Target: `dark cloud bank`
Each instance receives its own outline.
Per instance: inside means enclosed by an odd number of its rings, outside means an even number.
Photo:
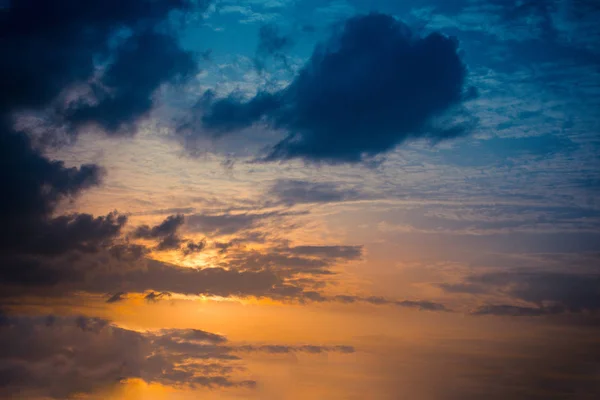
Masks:
[[[408,139],[426,137],[438,140],[462,134],[469,127],[461,124],[437,121],[445,114],[457,109],[466,98],[465,93],[466,68],[458,53],[458,42],[436,32],[422,38],[412,33],[408,26],[388,15],[374,14],[349,18],[341,31],[328,42],[317,47],[306,64],[288,87],[276,92],[260,92],[247,101],[234,94],[226,98],[216,99],[211,91],[204,94],[202,123],[205,129],[219,135],[242,129],[257,123],[264,123],[273,128],[282,130],[289,135],[270,149],[264,160],[270,161],[300,158],[310,161],[337,163],[342,162],[357,162],[386,152]],[[267,50],[275,51],[285,44],[272,32],[263,32],[269,40],[261,40]]]
[[[195,70],[194,56],[179,47],[167,24],[170,15],[177,11],[188,12],[205,9],[206,4],[184,0],[164,1],[160,0],[92,1],[59,0],[50,2],[41,0],[14,0],[0,15],[0,42],[2,46],[0,62],[0,156],[2,163],[0,170],[0,276],[3,282],[20,282],[61,279],[40,266],[70,251],[82,253],[96,252],[106,248],[119,236],[127,218],[116,213],[101,217],[79,214],[55,217],[54,212],[60,202],[74,200],[83,190],[101,183],[103,171],[98,165],[67,166],[61,161],[48,159],[34,144],[28,135],[15,127],[16,112],[27,111],[46,112],[74,136],[83,125],[97,125],[110,134],[124,134],[152,109],[152,94],[161,85],[186,77]],[[51,139],[59,135],[57,128],[47,127],[42,136]]]

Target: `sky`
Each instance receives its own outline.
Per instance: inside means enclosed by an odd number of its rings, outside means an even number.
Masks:
[[[593,0],[55,0],[0,0],[0,398],[29,400],[88,399],[158,400],[221,399],[297,400],[302,399],[442,400],[467,399],[597,399],[600,395],[600,73],[600,6]]]

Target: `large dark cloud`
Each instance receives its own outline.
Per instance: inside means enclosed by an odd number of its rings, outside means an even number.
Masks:
[[[118,236],[127,220],[127,216],[111,213],[106,216],[94,217],[88,214],[77,214],[60,216],[35,225],[35,231],[27,232],[17,232],[22,227],[17,227],[16,236],[12,236],[13,240],[7,238],[2,244],[2,248],[22,254],[51,255],[63,254],[71,250],[86,252],[96,252],[112,243],[112,239]]]
[[[438,140],[464,133],[465,127],[454,123],[442,126],[435,120],[461,104],[465,98],[466,69],[460,58],[456,41],[436,32],[420,39],[406,25],[390,16],[381,14],[370,14],[349,19],[339,34],[326,43],[317,47],[309,60],[289,86],[275,93],[261,92],[247,101],[235,95],[216,100],[210,91],[205,96],[203,122],[204,128],[217,134],[227,133],[261,122],[288,133],[287,137],[270,149],[265,160],[301,158],[311,161],[340,162],[356,162],[388,151],[409,138],[428,137]]]
[[[81,124],[98,124],[107,131],[116,132],[132,124],[151,110],[153,93],[159,86],[189,74],[195,68],[192,55],[180,48],[166,24],[172,11],[189,11],[205,7],[207,3],[182,0],[167,1],[161,0],[91,1],[61,0],[49,2],[41,0],[14,0],[0,15],[0,87],[0,157],[3,161],[0,167],[0,250],[2,277],[18,281],[37,280],[42,275],[51,280],[50,271],[39,266],[46,264],[39,256],[57,256],[70,251],[97,251],[118,235],[126,219],[115,214],[96,218],[89,215],[54,216],[59,202],[73,200],[84,190],[101,182],[102,169],[95,165],[69,167],[40,153],[26,133],[15,128],[15,113],[23,110],[44,111],[52,110],[50,120],[71,126],[74,133]],[[52,138],[57,135],[55,128],[46,127],[42,136]],[[84,95],[72,88],[84,85],[90,93]]]
[[[125,128],[131,128],[136,121],[152,109],[152,95],[161,84],[169,82],[175,82],[179,79],[190,76],[197,66],[191,54],[180,49],[175,38],[168,35],[152,32],[144,32],[135,35],[128,39],[118,50],[115,55],[115,60],[107,69],[102,78],[101,86],[95,87],[98,97],[93,104],[83,104],[70,111],[68,117],[69,121],[76,126],[88,124],[97,124],[109,132],[116,132]]]
[[[103,56],[108,59],[112,54],[109,41],[117,31],[127,28],[137,33],[151,29],[165,19],[172,10],[191,10],[195,2],[184,0],[128,0],[124,1],[110,0],[95,0],[83,2],[72,0],[61,0],[50,2],[42,0],[14,0],[1,16],[0,31],[3,53],[0,63],[0,76],[4,89],[0,98],[0,110],[44,107],[69,85],[89,79],[95,71],[94,56]],[[127,45],[135,44],[140,38],[134,34],[117,53],[117,59],[106,75],[108,86],[114,89],[127,91],[139,88],[138,84],[147,79],[159,84],[162,79],[158,75],[163,75],[167,80],[170,76],[172,64],[159,59],[155,66],[148,65],[149,51],[155,51],[157,55],[169,55],[178,57],[184,53],[175,43],[156,36],[143,37],[154,41],[137,43],[142,53],[130,53]],[[135,59],[134,54],[143,55],[140,59]],[[138,106],[126,103],[127,108]]]

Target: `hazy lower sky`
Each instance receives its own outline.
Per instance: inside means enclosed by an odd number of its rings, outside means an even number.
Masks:
[[[600,119],[600,6],[593,0],[52,0],[11,0],[0,4],[0,399],[199,399],[322,400],[595,399],[600,396]]]

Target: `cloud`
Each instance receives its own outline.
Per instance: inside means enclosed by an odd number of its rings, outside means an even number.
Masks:
[[[600,275],[591,273],[546,272],[542,271],[535,272],[514,271],[510,272],[491,273],[468,277],[463,283],[442,285],[441,287],[448,292],[480,294],[499,292],[507,296],[514,301],[526,302],[534,306],[523,306],[508,304],[486,305],[479,308],[473,312],[479,315],[508,315],[521,316],[552,315],[568,313],[594,313],[600,310]]]
[[[239,355],[258,352],[268,354],[299,352],[315,354],[329,352],[351,353],[355,351],[353,347],[343,345],[323,346],[317,345],[237,344],[229,342],[224,336],[196,329],[165,329],[154,331],[139,332],[119,327],[103,319],[80,317],[62,317],[51,315],[44,317],[3,316],[0,325],[0,340],[11,345],[0,348],[0,397],[36,398],[43,397],[62,399],[108,388],[128,379],[140,379],[146,382],[176,387],[241,388],[254,388],[257,382],[245,378],[246,373]]]
[[[451,311],[442,304],[425,300],[396,300],[378,296],[371,296],[367,297],[350,295],[336,295],[327,299],[331,301],[335,301],[347,304],[351,304],[357,302],[363,302],[375,305],[392,305],[404,308],[411,308],[423,311]]]
[[[133,232],[133,236],[137,238],[150,239],[163,238],[163,237],[175,234],[179,227],[182,226],[185,221],[185,217],[181,214],[168,216],[162,223],[156,226],[152,227],[147,225],[143,225],[139,227]]]
[[[50,255],[60,255],[72,250],[87,252],[96,252],[112,243],[112,239],[119,236],[122,228],[128,220],[126,216],[113,212],[106,216],[94,217],[88,214],[79,214],[65,215],[44,221],[36,226],[36,230],[26,237],[19,237],[19,243],[3,243],[11,247],[11,251],[23,254]]]
[[[206,241],[204,240],[200,240],[202,241],[194,242],[188,242],[185,246],[182,251],[183,251],[184,255],[188,255],[201,252],[205,249],[206,245]]]
[[[79,214],[60,216],[52,219],[48,218],[24,217],[22,225],[2,225],[3,232],[0,259],[0,278],[4,284],[31,285],[51,285],[70,276],[72,271],[66,266],[62,267],[56,263],[55,259],[65,261],[61,257],[75,253],[96,253],[107,250],[119,235],[123,226],[126,222],[127,218],[114,212],[104,217],[96,217],[86,214]],[[125,250],[121,248],[116,250],[119,255],[125,255]]]
[[[123,301],[126,299],[126,295],[128,295],[124,292],[118,292],[111,296],[106,302],[109,303],[114,303]]]
[[[254,61],[256,68],[259,72],[264,70],[266,62],[271,58],[280,62],[288,69],[289,69],[287,57],[285,53],[287,51],[292,47],[294,43],[291,37],[281,34],[278,27],[273,24],[265,24],[259,30],[258,44]]]
[[[344,188],[340,185],[333,182],[312,182],[300,180],[277,180],[269,189],[268,194],[274,197],[281,202],[287,205],[302,204],[339,202],[358,199],[363,197],[359,191],[353,188]]]
[[[150,383],[158,383],[171,386],[187,386],[226,387],[238,386],[253,387],[255,382],[246,380],[234,381],[228,374],[216,375],[204,369],[196,370],[196,366],[204,366],[208,362],[225,367],[237,358],[225,347],[220,346],[227,340],[221,336],[197,330],[166,330],[154,332],[137,332],[117,327],[104,320],[81,317],[73,318],[49,316],[45,317],[8,317],[6,322],[0,327],[2,342],[11,344],[0,349],[0,374],[3,383],[0,389],[2,396],[23,398],[44,397],[63,399],[79,393],[83,394],[114,385],[125,379],[138,378]]]
[[[317,162],[357,162],[386,152],[410,138],[426,137],[439,140],[465,133],[465,126],[453,124],[439,127],[436,119],[461,105],[464,100],[466,69],[458,54],[458,42],[436,32],[422,39],[414,35],[406,25],[388,15],[374,13],[348,19],[339,35],[334,36],[330,41],[317,47],[309,60],[289,86],[275,93],[260,92],[247,101],[234,94],[217,100],[211,92],[205,93],[203,122],[204,128],[216,134],[228,133],[261,122],[288,133],[287,137],[270,149],[265,159],[269,161],[299,158]]]
[[[170,80],[174,74],[181,71],[177,67],[186,54],[169,36],[153,32],[153,28],[166,18],[172,10],[192,11],[198,6],[187,0],[166,1],[134,0],[119,1],[113,0],[106,1],[94,0],[80,4],[69,0],[54,1],[51,6],[43,0],[33,0],[26,2],[13,2],[7,11],[3,11],[1,34],[6,52],[11,57],[2,57],[0,64],[0,78],[5,89],[0,97],[0,115],[9,109],[40,108],[48,105],[62,91],[70,85],[90,79],[96,70],[95,57],[101,56],[106,59],[116,57],[102,78],[103,82],[114,93],[112,114],[101,118],[114,117],[111,122],[126,122],[148,107],[148,100],[144,98],[161,83]],[[114,53],[109,41],[115,38],[115,34],[127,28],[133,32]],[[155,58],[151,66],[147,62],[153,55],[174,57],[172,61]],[[110,108],[106,100],[99,103],[100,108]],[[124,109],[119,111],[114,108],[120,100]],[[142,102],[138,104],[126,104],[125,99]],[[116,113],[121,113],[118,119]]]
[[[196,232],[200,232],[208,236],[220,236],[236,234],[259,226],[268,220],[301,214],[291,212],[271,211],[273,212],[251,213],[245,213],[235,214],[231,213],[215,214],[197,214],[191,215],[186,218],[186,228],[191,231]]]
[[[25,132],[15,125],[15,114],[22,111],[44,112],[48,119],[60,125],[70,118],[75,126],[84,123],[97,123],[112,132],[134,122],[151,109],[153,92],[161,85],[190,72],[193,67],[191,55],[184,51],[165,29],[159,32],[158,26],[167,20],[172,11],[192,11],[207,5],[203,2],[148,0],[105,1],[95,0],[83,2],[60,0],[49,3],[42,0],[14,1],[0,14],[0,35],[3,45],[3,56],[0,60],[0,157],[3,161],[0,171],[0,189],[7,194],[0,201],[0,247],[2,251],[2,275],[20,283],[59,280],[71,271],[63,273],[60,268],[50,270],[42,266],[53,261],[43,260],[39,256],[57,256],[72,251],[95,251],[108,245],[119,233],[127,219],[113,214],[103,217],[80,214],[54,217],[59,202],[74,200],[83,190],[100,184],[103,172],[99,166],[91,164],[68,168],[63,162],[50,159],[42,154]],[[54,126],[43,127],[42,137],[56,141],[60,131]],[[90,96],[79,93],[74,86],[87,86]],[[24,270],[20,271],[14,267],[23,266]]]
[[[175,38],[170,36],[153,32],[144,32],[132,36],[120,47],[114,56],[115,60],[102,75],[101,82],[94,89],[98,94],[96,100],[92,103],[80,105],[72,111],[67,111],[67,118],[76,127],[88,124],[95,124],[99,125],[108,132],[116,132],[125,128],[131,128],[139,118],[147,114],[153,107],[152,95],[162,84],[179,81],[192,75],[196,68],[196,62],[190,53],[180,49]]]
[[[486,306],[482,306],[476,309],[472,314],[475,315],[484,315],[507,316],[538,316],[545,315],[549,313],[556,313],[551,310],[547,310],[543,308],[539,307],[526,307],[510,305],[488,305]]]
[[[221,262],[224,267],[233,268],[238,270],[257,271],[267,268],[276,272],[279,276],[290,277],[300,274],[318,275],[333,275],[331,268],[342,262],[359,260],[364,252],[362,246],[315,246],[282,246],[269,248],[264,251],[252,250],[244,250],[230,251],[223,257]]]
[[[139,226],[132,234],[133,238],[150,239],[158,239],[159,242],[155,249],[159,251],[175,250],[180,249],[186,256],[194,252],[198,252],[202,250],[204,241],[195,243],[191,241],[187,241],[179,236],[177,232],[181,226],[185,224],[185,218],[183,214],[178,214],[169,216],[161,223],[153,227],[146,225]]]

